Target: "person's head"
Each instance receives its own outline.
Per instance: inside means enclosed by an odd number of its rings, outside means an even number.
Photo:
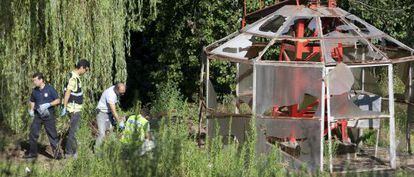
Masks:
[[[145,107],[141,109],[140,114],[145,118],[148,120],[151,119],[150,112],[148,108],[146,107]]]
[[[138,109],[137,107],[135,111],[134,109],[134,114],[130,114],[126,116],[125,117],[125,121],[126,121],[132,116],[136,116],[140,115],[146,119],[149,120],[151,120],[150,112],[147,107],[142,108],[138,107]]]
[[[116,84],[114,89],[116,94],[119,96],[123,96],[125,94],[126,90],[126,85],[123,83],[120,83]]]
[[[89,71],[90,66],[90,62],[85,59],[80,59],[82,60],[79,60],[75,67],[76,67],[76,71],[77,70],[79,75],[82,75],[88,71]]]
[[[38,72],[32,75],[32,81],[36,87],[42,87],[40,86],[44,85],[44,77],[43,73]]]

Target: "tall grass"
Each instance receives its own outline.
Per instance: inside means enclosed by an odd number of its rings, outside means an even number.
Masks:
[[[229,141],[231,143],[223,145],[223,137],[219,136],[208,139],[204,148],[201,148],[197,145],[195,137],[189,135],[189,130],[188,121],[195,115],[196,107],[182,99],[180,92],[172,83],[166,83],[158,88],[158,98],[153,102],[151,111],[152,113],[165,112],[163,117],[157,124],[152,126],[157,128],[153,130],[155,139],[156,147],[154,151],[143,156],[139,156],[137,147],[127,147],[122,145],[119,141],[120,133],[114,132],[107,137],[101,149],[100,153],[93,153],[92,149],[94,138],[91,133],[88,121],[83,121],[80,129],[78,133],[79,149],[79,155],[78,159],[68,159],[43,163],[39,162],[30,163],[10,161],[6,163],[0,163],[2,170],[0,174],[12,174],[16,176],[63,176],[137,176],[277,176],[284,175],[288,171],[283,167],[277,149],[267,156],[257,156],[255,151],[256,139],[254,123],[252,123],[247,142],[243,144]],[[84,117],[91,117],[96,116],[85,111]],[[30,169],[30,173],[25,172],[26,167]],[[83,120],[90,120],[89,118]]]
[[[191,118],[196,108],[183,100],[177,88],[172,83],[167,83],[158,89],[158,97],[152,104],[152,112],[167,112],[158,123],[152,125],[156,144],[155,150],[142,156],[137,153],[138,148],[124,146],[119,141],[120,134],[116,131],[107,137],[99,153],[92,153],[94,139],[90,130],[88,121],[83,121],[78,133],[79,149],[79,159],[67,159],[59,161],[46,161],[32,163],[11,161],[0,162],[0,176],[51,176],[55,177],[90,176],[104,177],[109,176],[179,176],[190,177],[195,176],[199,177],[226,176],[266,176],[309,176],[310,174],[304,171],[289,171],[281,156],[279,150],[275,148],[268,155],[260,155],[255,152],[256,140],[256,130],[253,117],[249,128],[247,142],[241,143],[235,142],[218,135],[213,138],[208,138],[203,148],[198,147],[195,137],[189,135],[189,128],[187,123]],[[95,115],[85,112],[84,117],[90,117]],[[329,176],[325,173],[319,173],[315,176]],[[403,176],[407,173],[401,172],[396,176]],[[25,172],[26,167],[30,169],[30,173]],[[91,120],[87,118],[83,120]]]

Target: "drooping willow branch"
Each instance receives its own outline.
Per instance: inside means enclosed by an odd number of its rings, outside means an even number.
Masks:
[[[0,119],[17,133],[28,121],[27,108],[27,102],[32,86],[30,78],[34,72],[43,72],[47,77],[47,81],[54,86],[58,91],[62,92],[63,86],[67,74],[79,59],[84,58],[92,61],[91,72],[84,77],[84,86],[86,93],[86,108],[93,108],[94,96],[98,93],[115,82],[126,82],[126,65],[125,56],[129,46],[129,30],[142,30],[146,23],[156,17],[156,8],[157,0],[3,0],[0,9],[0,66],[1,70],[0,77]]]

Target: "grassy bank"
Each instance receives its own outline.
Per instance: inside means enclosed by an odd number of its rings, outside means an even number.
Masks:
[[[190,122],[196,123],[197,107],[183,99],[175,86],[167,83],[159,87],[159,97],[151,104],[151,114],[163,112],[164,117],[150,122],[155,139],[156,147],[154,151],[143,156],[139,156],[136,152],[137,148],[128,148],[120,144],[119,140],[120,132],[114,132],[107,137],[100,153],[93,153],[93,144],[95,139],[92,132],[91,123],[94,119],[94,113],[84,111],[83,119],[80,130],[78,132],[79,155],[78,159],[65,159],[59,161],[47,159],[40,159],[32,162],[28,162],[20,158],[10,159],[5,159],[0,162],[0,176],[51,176],[55,177],[72,176],[178,176],[261,176],[311,176],[308,172],[297,170],[290,170],[282,159],[279,151],[276,147],[270,154],[255,156],[256,133],[252,127],[248,133],[248,139],[243,145],[226,139],[229,144],[223,145],[223,137],[219,136],[206,140],[205,146],[201,148],[197,145],[196,137],[189,134]],[[64,129],[67,118],[59,118],[59,127]],[[9,144],[13,142],[12,138],[2,138],[1,144]],[[408,176],[406,171],[398,171],[392,174],[399,176]],[[345,176],[372,176],[373,172],[364,174],[349,174]],[[330,176],[326,172],[315,174],[315,176]],[[42,144],[47,144],[47,139],[43,137]],[[138,102],[136,110],[141,107]],[[24,134],[19,137],[25,139]],[[253,123],[249,125],[254,127]]]

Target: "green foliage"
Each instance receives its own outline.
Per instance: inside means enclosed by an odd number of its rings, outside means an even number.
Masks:
[[[247,13],[252,12],[258,10],[267,6],[273,5],[273,4],[278,1],[272,0],[246,0],[246,7]]]
[[[144,70],[144,72],[149,72],[150,84],[155,85],[166,80],[171,80],[178,85],[185,97],[191,98],[198,87],[197,88],[201,63],[200,56],[203,47],[239,29],[242,15],[241,10],[242,5],[239,1],[231,0],[201,0],[197,1],[189,0],[178,0],[176,1],[165,1],[157,6],[158,14],[157,18],[143,31],[143,35],[146,41],[145,46],[150,51],[146,51],[151,59],[145,66],[137,65],[139,67],[144,67],[151,70]],[[221,64],[213,64],[212,69],[218,72],[224,72],[220,76],[224,83],[229,89],[230,82],[228,77],[234,76],[235,69],[231,69],[228,64],[223,63]],[[141,60],[141,58],[133,58],[131,64]],[[137,83],[142,80],[136,80]],[[153,92],[152,89],[147,91]]]
[[[143,72],[148,72],[149,84],[154,85],[168,79],[173,80],[179,87],[186,98],[192,98],[197,91],[198,87],[198,76],[200,65],[200,55],[202,47],[228,35],[239,29],[242,16],[243,1],[226,0],[222,1],[210,1],[202,0],[198,1],[182,0],[177,1],[170,1],[159,4],[158,8],[159,16],[144,30],[142,34],[147,42],[142,43],[146,46],[146,50],[140,51],[150,53],[143,56],[150,58],[147,63],[136,65],[139,68],[143,68]],[[398,1],[386,0],[363,1],[349,0],[338,1],[340,7],[353,13],[394,37],[412,46],[414,23],[409,19],[413,19],[412,0],[402,0]],[[210,71],[216,90],[220,96],[232,93],[235,89],[235,66],[227,62],[211,62],[211,66]],[[257,0],[247,0],[247,13],[252,12],[264,6],[272,5],[275,1],[271,0],[263,0],[262,2]],[[143,91],[153,92],[153,90],[141,86],[137,86]],[[380,9],[370,8],[357,2],[361,2]],[[142,58],[133,58],[130,63],[133,64]],[[271,48],[272,52],[280,50],[275,48]],[[140,78],[135,81],[138,82],[147,78]],[[264,57],[271,60],[273,56],[266,56]],[[396,12],[388,11],[395,8]]]
[[[83,121],[77,137],[79,142],[79,155],[78,159],[71,159],[56,161],[50,165],[45,165],[41,163],[16,163],[12,161],[4,162],[0,162],[0,175],[11,174],[18,176],[23,176],[27,174],[23,171],[27,167],[31,169],[31,175],[36,176],[58,176],[56,177],[71,176],[284,176],[288,171],[282,166],[279,152],[276,148],[267,156],[256,156],[255,150],[256,138],[254,119],[252,119],[251,128],[248,132],[248,141],[242,145],[235,142],[229,141],[229,144],[223,144],[223,137],[219,136],[207,140],[207,145],[203,148],[198,147],[194,138],[189,136],[187,122],[189,121],[187,117],[190,106],[184,106],[172,105],[165,108],[168,113],[172,111],[168,109],[178,109],[176,114],[167,116],[161,120],[159,128],[155,129],[155,136],[156,148],[153,152],[140,157],[136,152],[138,147],[127,147],[119,142],[120,133],[114,133],[108,136],[103,145],[101,153],[92,153],[92,142],[94,139],[91,135],[88,125],[88,121]],[[180,94],[169,99],[169,104],[190,104],[181,100]],[[159,88],[166,91],[179,92],[174,86],[169,85],[168,88]],[[83,117],[94,117],[94,114],[85,113]]]
[[[184,102],[179,90],[175,84],[170,81],[169,81],[161,83],[157,87],[157,94],[156,98],[153,103],[151,111],[151,113],[155,115],[157,113],[163,113],[171,117],[173,113],[177,113],[177,110],[181,108],[183,106]]]
[[[224,100],[227,94],[235,94],[234,92],[236,89],[236,74],[237,70],[236,69],[236,65],[229,62],[223,61],[212,61],[210,67],[210,80],[211,80],[215,90],[218,94],[219,98],[219,100]]]
[[[412,29],[414,28],[414,24],[412,19],[414,18],[414,8],[412,0],[347,0],[340,1],[339,6],[360,17],[379,29],[403,42],[404,43],[410,46],[414,46],[414,32]]]
[[[38,1],[30,0],[2,0],[0,7],[1,14],[0,23],[0,90],[0,96],[2,100],[0,104],[0,118],[17,133],[27,123],[23,117],[27,117],[26,105],[32,87],[31,76],[34,72],[43,72],[47,78],[47,82],[53,85],[61,93],[63,89],[64,79],[77,61],[82,58],[88,59],[91,63],[91,72],[84,77],[84,87],[87,104],[91,104],[98,98],[94,96],[113,83],[126,81],[126,71],[125,52],[129,44],[129,30],[141,30],[145,24],[156,17],[156,8],[157,0],[136,1],[132,0],[104,0],[82,1],[55,0],[51,1],[43,0]]]

